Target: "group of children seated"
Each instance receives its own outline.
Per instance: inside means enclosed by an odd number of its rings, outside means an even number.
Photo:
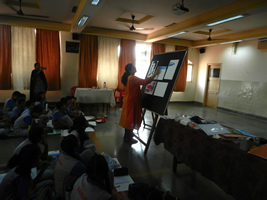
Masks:
[[[26,95],[16,91],[13,93],[11,98],[7,99],[4,105],[2,113],[0,115],[0,136],[3,137],[9,135],[13,130],[13,134],[17,136],[27,136],[28,132],[28,128],[32,122],[38,123],[45,128],[45,131],[50,131],[49,127],[45,126],[48,120],[52,120],[52,124],[55,129],[67,129],[73,127],[73,119],[79,116],[82,112],[79,110],[77,108],[76,98],[72,96],[68,96],[64,98],[61,98],[59,102],[57,102],[56,106],[50,110],[46,101],[45,92],[40,92],[36,100],[26,100]]]
[[[9,129],[8,134],[13,126],[13,131],[15,135],[24,136],[28,136],[14,151],[6,166],[6,174],[0,184],[0,195],[1,199],[56,199],[60,200],[69,199],[73,200],[80,199],[104,200],[113,199],[119,199],[118,195],[112,195],[112,191],[114,180],[113,172],[109,168],[105,157],[100,154],[96,153],[96,149],[93,144],[85,146],[85,141],[89,139],[88,134],[84,131],[88,126],[88,122],[81,111],[77,110],[75,100],[71,97],[62,98],[51,112],[46,108],[45,93],[40,94],[40,99],[34,102],[28,101],[18,92],[14,92],[11,98],[7,100],[4,106],[2,120],[2,126],[1,130]],[[52,123],[55,129],[69,129],[69,135],[63,138],[61,142],[61,153],[58,157],[48,156],[47,127],[45,124],[50,116],[52,119]],[[19,112],[19,115],[14,114]]]

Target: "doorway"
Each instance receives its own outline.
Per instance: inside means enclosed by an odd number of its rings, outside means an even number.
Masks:
[[[205,97],[204,101],[204,105],[209,107],[216,108],[217,108],[218,98],[219,88],[220,84],[221,64],[208,64],[208,68],[207,73],[208,71],[206,82]]]

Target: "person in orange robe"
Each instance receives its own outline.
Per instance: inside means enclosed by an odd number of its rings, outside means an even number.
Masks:
[[[125,72],[123,76],[121,81],[125,87],[125,96],[123,102],[122,110],[119,125],[125,129],[124,140],[125,142],[133,144],[138,142],[137,141],[133,139],[133,129],[137,129],[138,130],[140,128],[142,119],[141,114],[141,96],[140,85],[146,85],[152,81],[155,76],[159,73],[159,70],[156,70],[154,74],[150,77],[146,79],[141,79],[133,75],[136,73],[136,69],[132,63],[130,63],[125,66]]]

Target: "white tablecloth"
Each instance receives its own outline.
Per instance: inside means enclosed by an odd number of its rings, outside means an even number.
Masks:
[[[76,99],[77,97],[77,102],[82,103],[92,104],[95,103],[101,103],[110,104],[112,107],[116,105],[113,90],[109,89],[100,89],[82,88],[76,88],[75,95]]]

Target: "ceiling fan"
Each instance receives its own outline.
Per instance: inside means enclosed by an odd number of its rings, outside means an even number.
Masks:
[[[30,14],[24,14],[21,8],[22,0],[19,0],[19,10],[17,10],[11,6],[9,6],[11,9],[15,11],[17,15],[22,16],[34,17],[45,18],[49,18],[49,16],[38,15]]]
[[[133,26],[129,27],[129,30],[134,31],[137,30],[135,31],[148,30],[154,30],[154,28],[136,28],[134,27],[134,23],[135,15],[130,16],[132,17],[132,25]]]
[[[212,29],[209,29],[209,36],[207,40],[208,41],[222,40],[225,40],[223,39],[212,39],[211,36]]]

